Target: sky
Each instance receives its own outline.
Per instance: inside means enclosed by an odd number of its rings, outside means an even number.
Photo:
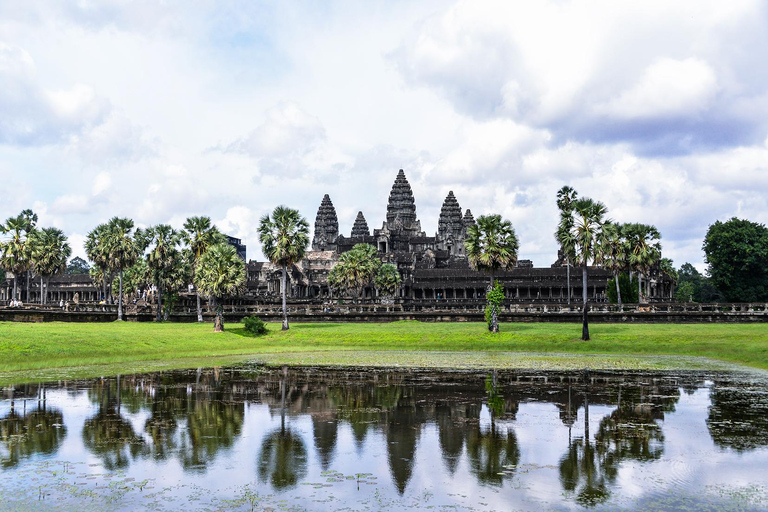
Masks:
[[[39,215],[39,226],[57,226],[68,235],[75,255],[84,256],[85,233],[114,216],[130,217],[141,227],[167,222],[179,229],[188,216],[208,215],[225,233],[244,239],[250,259],[265,261],[256,237],[259,218],[281,204],[297,209],[312,225],[324,193],[336,206],[341,234],[349,235],[357,212],[362,210],[371,229],[381,227],[390,190],[399,169],[404,169],[413,189],[422,230],[434,235],[442,202],[450,190],[474,216],[496,213],[511,221],[520,240],[519,257],[547,267],[556,260],[557,190],[565,185],[606,204],[612,221],[652,223],[662,232],[663,256],[704,269],[703,239],[709,225],[735,216],[768,224],[768,3],[760,0],[641,2],[542,0],[256,2],[252,1],[43,0],[34,2],[0,1],[0,221],[30,207]]]

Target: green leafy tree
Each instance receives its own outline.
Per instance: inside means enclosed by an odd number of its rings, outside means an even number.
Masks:
[[[144,258],[139,258],[133,265],[124,269],[123,278],[123,293],[127,296],[138,293],[143,289],[148,288],[152,281],[148,265]],[[120,284],[114,282],[110,285],[114,288]]]
[[[224,235],[220,233],[217,227],[213,225],[210,218],[204,217],[191,217],[186,219],[182,236],[191,253],[192,265],[194,270],[203,255],[214,245],[227,242]],[[203,322],[202,309],[200,295],[196,290],[197,322]]]
[[[725,222],[717,221],[709,227],[703,243],[703,249],[705,253],[705,261],[708,265],[707,270],[716,289],[721,292],[725,300],[733,302],[752,302],[768,300],[768,228],[764,225],[735,217]]]
[[[67,242],[67,238],[61,230],[53,227],[31,232],[29,239],[30,256],[33,268],[36,274],[40,276],[40,288],[41,292],[40,303],[44,305],[46,297],[45,287],[52,276],[62,274],[66,268],[67,260],[71,254],[71,248]]]
[[[588,323],[588,267],[590,262],[599,263],[602,253],[600,246],[603,237],[603,227],[606,222],[605,216],[607,212],[605,205],[589,198],[581,198],[573,202],[571,210],[563,213],[556,234],[556,238],[566,254],[573,263],[582,267],[582,293],[583,303],[582,316],[583,320],[582,333],[582,338],[585,342],[590,339]]]
[[[692,264],[685,262],[678,271],[679,280],[675,295],[675,299],[680,302],[686,302],[690,301],[697,302],[717,302],[722,300],[722,296],[712,284],[710,279],[702,275]]]
[[[65,274],[88,274],[90,269],[90,265],[83,259],[77,256],[70,260],[65,271]]]
[[[371,284],[382,266],[376,249],[370,244],[362,243],[356,245],[350,250],[341,255],[337,263],[331,270],[328,277],[329,284],[333,289],[348,293],[359,299],[365,287]]]
[[[196,266],[195,273],[195,286],[203,293],[214,300],[216,307],[216,314],[214,326],[214,332],[223,332],[223,302],[225,298],[239,295],[244,289],[246,278],[245,265],[242,259],[238,256],[235,248],[225,242],[209,247],[201,256]]]
[[[184,265],[183,256],[179,248],[181,241],[181,234],[168,225],[161,224],[151,227],[144,231],[139,231],[137,237],[142,241],[142,245],[149,248],[146,258],[152,280],[157,290],[157,306],[156,321],[160,322],[163,318],[162,301],[164,292],[172,291],[178,288],[184,280]]]
[[[374,284],[381,295],[392,296],[396,293],[401,283],[401,277],[397,269],[396,265],[390,263],[386,263],[381,265],[374,279]]]
[[[629,263],[638,273],[643,274],[647,277],[649,271],[652,266],[659,262],[661,258],[661,246],[660,242],[661,236],[659,232],[654,226],[636,223],[631,223],[624,226],[626,239],[628,244]],[[638,290],[639,300],[642,301],[643,297],[641,281],[642,280],[638,279]],[[649,280],[646,278],[646,292],[649,292]]]
[[[485,311],[485,318],[489,331],[494,332],[498,332],[498,313],[502,306],[504,298],[504,290],[502,285],[497,280],[494,286],[487,293],[487,304]],[[497,331],[494,331],[494,326],[496,326]]]
[[[479,217],[474,225],[469,227],[465,241],[466,252],[470,265],[473,269],[487,273],[490,277],[489,291],[493,288],[494,274],[500,270],[506,270],[514,267],[517,261],[519,243],[513,227],[510,221],[502,219],[501,215],[488,215]],[[497,320],[491,327],[491,332],[498,332],[499,328]]]
[[[282,297],[283,323],[282,330],[289,330],[286,299],[287,291],[287,268],[301,261],[305,255],[309,244],[309,223],[297,211],[281,205],[274,209],[271,216],[267,214],[260,219],[259,230],[259,239],[262,245],[262,250],[267,258],[274,264],[282,267],[282,281],[281,285]]]
[[[111,272],[116,272],[119,280],[118,305],[118,320],[123,321],[123,275],[125,269],[134,265],[140,256],[142,251],[142,241],[135,238],[134,223],[131,219],[114,217],[108,222],[106,231],[105,248],[107,255],[107,265]]]
[[[618,280],[621,296],[626,303],[637,303],[638,299],[637,295],[638,289],[636,276],[630,276],[628,272],[623,272],[618,275]],[[614,304],[618,302],[618,294],[616,290],[616,281],[610,278],[607,284],[606,294],[610,303]]]

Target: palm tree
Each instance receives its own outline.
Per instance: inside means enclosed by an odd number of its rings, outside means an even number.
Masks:
[[[110,279],[109,260],[109,256],[107,248],[108,228],[108,224],[100,224],[87,234],[85,242],[85,248],[87,257],[94,263],[94,268],[91,269],[91,275],[100,277],[102,284],[102,289],[103,299],[107,301],[107,283]]]
[[[603,203],[587,198],[582,198],[573,202],[571,211],[562,215],[556,234],[557,239],[570,259],[582,267],[583,322],[582,337],[584,341],[589,340],[587,292],[588,283],[587,276],[590,259],[595,263],[599,262],[601,254],[600,243],[603,237],[603,226],[607,221],[603,218],[608,210]]]
[[[225,242],[225,239],[216,226],[212,225],[210,217],[191,217],[186,220],[182,234],[183,239],[185,244],[187,244],[192,254],[192,260],[193,269],[195,269],[201,258],[209,248],[217,244]],[[197,322],[203,322],[200,294],[196,291],[197,313]]]
[[[195,277],[194,286],[209,297],[213,298],[216,304],[216,317],[214,325],[214,332],[223,332],[223,298],[235,296],[243,291],[246,279],[245,264],[233,246],[225,243],[221,243],[209,247],[207,251],[202,254],[197,264],[194,273]]]
[[[380,293],[389,296],[393,296],[396,292],[401,283],[401,277],[397,269],[396,265],[389,263],[384,263],[379,269],[374,279],[374,283],[379,292]]]
[[[578,198],[578,194],[576,190],[569,186],[564,186],[557,192],[557,201],[556,203],[560,211],[561,217],[568,214],[572,209],[573,202]],[[570,267],[571,263],[562,247],[561,248],[566,258],[567,278],[567,302],[570,306],[571,299],[570,282]]]
[[[125,269],[135,264],[141,253],[140,241],[137,241],[134,236],[134,223],[131,219],[114,217],[107,224],[106,244],[107,260],[108,266],[111,271],[117,271],[119,278],[118,311],[118,320],[123,321],[123,274]]]
[[[514,267],[517,261],[517,255],[519,243],[513,227],[510,221],[502,219],[500,215],[479,216],[475,224],[471,225],[468,230],[465,245],[470,265],[474,270],[487,272],[490,276],[489,292],[493,289],[494,275],[497,271]],[[492,332],[499,332],[496,307],[493,306],[491,326]]]
[[[67,242],[67,238],[62,231],[53,227],[33,231],[29,238],[30,254],[33,269],[40,277],[40,303],[44,304],[46,299],[45,284],[49,281],[51,276],[61,274],[66,270],[68,258],[71,254],[71,248]]]
[[[328,282],[331,287],[338,290],[353,291],[356,298],[361,298],[363,290],[377,275],[382,264],[378,257],[377,250],[370,244],[363,243],[355,245],[351,250],[340,255],[338,263],[331,270],[328,277]]]
[[[658,262],[661,257],[660,233],[654,226],[635,223],[626,225],[626,235],[629,246],[629,263],[636,269],[639,275],[642,272],[646,277],[646,287],[648,290],[648,272],[653,265]],[[641,280],[638,274],[638,301],[641,302],[643,298]]]
[[[262,245],[262,250],[267,258],[273,263],[282,267],[282,287],[283,330],[289,330],[287,314],[286,295],[287,268],[303,259],[309,244],[309,224],[297,211],[281,205],[275,208],[270,219],[270,214],[265,215],[260,219],[259,232],[259,238]]]
[[[2,251],[2,258],[0,262],[3,268],[14,274],[13,300],[16,301],[18,297],[18,286],[19,276],[29,268],[29,259],[25,229],[26,224],[22,216],[8,218],[5,223],[0,227],[0,231],[4,234],[10,234],[10,238],[5,241],[0,242],[0,248]]]
[[[31,234],[34,233],[39,216],[30,209],[24,209],[18,217],[23,223],[26,239],[29,240]],[[26,301],[30,302],[30,292],[31,270],[32,265],[29,252],[29,247],[27,247],[27,263],[25,272]]]
[[[612,271],[616,287],[618,304],[621,308],[622,303],[621,292],[619,282],[619,274],[626,268],[627,262],[627,245],[623,233],[623,226],[620,224],[610,223],[606,223],[603,228],[603,238],[599,245],[602,252],[601,259],[605,268]]]
[[[171,289],[178,284],[178,280],[174,273],[178,274],[179,267],[183,264],[178,246],[181,242],[181,235],[169,225],[162,224],[137,232],[137,238],[142,241],[142,245],[151,247],[146,257],[152,280],[157,288],[158,296],[156,318],[157,323],[162,320],[162,295],[164,288]]]

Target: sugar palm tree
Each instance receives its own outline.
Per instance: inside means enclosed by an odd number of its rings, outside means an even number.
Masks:
[[[573,202],[578,198],[578,194],[576,190],[569,186],[564,186],[557,192],[557,201],[556,203],[560,211],[561,217],[568,214],[572,209]],[[567,254],[563,251],[566,260],[567,278],[567,302],[570,306],[571,299],[570,282],[570,269],[571,263]]]
[[[123,274],[125,269],[135,264],[141,253],[141,243],[135,238],[134,223],[131,219],[114,217],[107,223],[106,240],[107,263],[110,270],[118,272],[119,280],[118,307],[118,320],[123,321]]]
[[[224,235],[220,233],[217,227],[211,223],[210,217],[191,217],[186,220],[182,234],[183,239],[189,248],[192,254],[192,259],[193,269],[195,269],[201,258],[209,248],[215,245],[226,241]],[[196,291],[197,313],[197,322],[203,322],[200,294]]]
[[[646,276],[646,288],[648,284],[647,274],[651,267],[658,262],[661,257],[660,233],[654,226],[636,223],[626,225],[626,234],[629,246],[629,264],[636,269],[639,275],[641,273]],[[641,302],[643,298],[641,280],[638,274],[638,302]]]
[[[142,241],[142,245],[149,247],[149,251],[146,256],[147,262],[153,282],[157,288],[158,298],[156,321],[160,322],[162,318],[162,296],[164,289],[172,289],[175,284],[174,271],[182,264],[181,255],[178,247],[181,242],[181,235],[169,225],[162,224],[151,227],[144,231],[140,231],[137,236]]]
[[[239,257],[235,248],[227,243],[219,243],[208,248],[201,256],[195,268],[195,287],[207,296],[213,299],[216,304],[216,314],[214,326],[214,332],[223,332],[223,302],[225,298],[239,295],[244,289],[246,278],[244,261]]]
[[[628,255],[626,239],[624,237],[624,232],[622,224],[606,223],[603,228],[603,237],[599,246],[602,252],[601,259],[605,268],[612,271],[616,287],[618,305],[622,306],[621,292],[619,282],[619,274],[626,268]]]
[[[281,205],[275,208],[271,217],[268,213],[260,219],[259,232],[259,237],[264,254],[273,264],[280,265],[282,269],[282,287],[283,330],[289,330],[287,314],[286,296],[287,278],[287,268],[303,259],[309,244],[309,224],[297,211]]]
[[[328,277],[329,284],[333,289],[348,291],[352,291],[357,299],[361,297],[363,289],[373,281],[382,265],[376,249],[370,244],[362,243],[356,245],[350,250],[341,255],[338,262],[331,270]]]
[[[489,291],[493,288],[494,274],[500,270],[509,269],[516,265],[519,242],[511,222],[503,219],[500,215],[488,215],[479,217],[474,225],[469,226],[465,242],[466,252],[471,267],[476,270],[486,272],[490,277]],[[492,332],[498,332],[498,322],[496,309],[493,305],[491,328]]]
[[[26,239],[29,240],[31,234],[36,230],[36,226],[39,216],[30,209],[24,209],[18,217],[22,221]],[[31,272],[32,264],[29,252],[29,247],[27,247],[27,263],[25,272],[26,301],[30,302],[30,290]]]
[[[103,299],[107,301],[107,283],[110,279],[109,256],[107,247],[108,231],[108,224],[99,224],[86,235],[85,245],[86,255],[94,264],[94,268],[92,268],[91,275],[100,277],[102,288]]]
[[[394,296],[401,283],[401,277],[397,269],[396,265],[389,263],[384,263],[379,269],[374,279],[375,286],[379,291],[379,293],[389,296]]]
[[[25,222],[22,216],[8,218],[4,224],[0,226],[0,232],[9,236],[6,240],[0,242],[0,248],[2,251],[2,257],[0,263],[4,269],[9,271],[14,274],[13,298],[14,302],[18,297],[18,286],[19,276],[29,268],[30,263],[25,232]]]
[[[62,231],[53,227],[34,231],[30,236],[29,242],[32,267],[40,277],[40,303],[44,304],[46,299],[45,286],[52,276],[64,273],[67,266],[67,261],[71,253],[71,248],[67,242],[67,238]]]
[[[590,262],[596,263],[600,261],[601,254],[600,243],[603,237],[603,226],[607,221],[603,218],[607,212],[606,205],[588,198],[581,198],[573,202],[571,211],[561,216],[561,220],[556,233],[556,238],[569,258],[576,264],[582,267],[582,289],[583,307],[582,314],[583,320],[582,337],[585,341],[589,340],[587,292],[588,282],[588,266]]]

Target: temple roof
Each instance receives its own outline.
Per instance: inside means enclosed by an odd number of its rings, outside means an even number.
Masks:
[[[475,220],[472,213],[470,209],[467,209],[462,221],[466,227],[475,223]]]

